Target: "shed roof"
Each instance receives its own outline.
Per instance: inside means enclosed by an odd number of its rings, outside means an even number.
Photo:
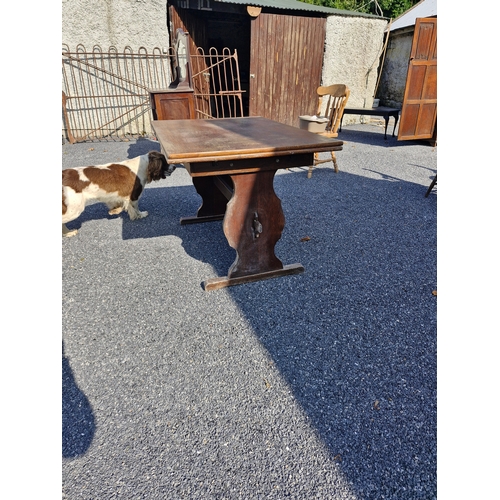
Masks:
[[[435,16],[437,15],[437,0],[421,0],[421,1],[408,10],[393,21],[390,27],[390,31],[392,31],[410,26],[414,26],[417,18],[423,18]]]
[[[333,15],[337,15],[354,17],[380,17],[369,14],[358,12],[332,8],[315,5],[296,0],[214,0],[215,2],[255,6],[260,7],[289,10],[301,10],[309,12],[315,12]]]

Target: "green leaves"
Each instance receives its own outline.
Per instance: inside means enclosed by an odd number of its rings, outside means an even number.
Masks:
[[[418,2],[420,0],[336,0],[300,0],[306,3],[344,10],[359,12],[369,13],[393,19],[399,16],[405,12]]]

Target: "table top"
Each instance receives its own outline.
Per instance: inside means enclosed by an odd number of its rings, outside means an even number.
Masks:
[[[179,163],[200,162],[272,157],[304,153],[328,151],[338,151],[342,149],[343,142],[337,139],[324,137],[304,130],[261,117],[179,120],[154,120],[152,124],[156,136],[169,163]]]

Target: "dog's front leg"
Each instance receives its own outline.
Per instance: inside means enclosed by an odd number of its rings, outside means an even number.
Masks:
[[[139,219],[148,216],[148,212],[146,211],[141,212],[138,207],[138,201],[130,201],[127,207],[127,213],[128,213],[131,220]]]

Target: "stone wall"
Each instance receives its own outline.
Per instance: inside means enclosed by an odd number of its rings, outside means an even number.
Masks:
[[[95,44],[100,45],[105,52],[112,45],[120,52],[128,45],[134,52],[141,47],[145,47],[149,53],[153,47],[167,48],[170,44],[167,26],[167,0],[101,0],[92,2],[88,0],[62,0],[62,42],[68,45],[70,50],[75,50],[77,44],[82,44],[89,52]],[[345,83],[351,90],[348,107],[371,107],[374,95],[387,20],[373,17],[333,15],[327,18],[326,36],[322,78],[322,84]],[[359,122],[360,117],[356,115],[345,115],[344,124]]]
[[[377,92],[377,96],[380,100],[381,105],[397,108],[401,109],[403,101],[409,61],[411,51],[414,29],[412,25],[410,28],[391,33],[387,49],[380,82]]]
[[[322,77],[322,85],[329,85],[339,83],[346,84],[351,91],[347,107],[366,107],[371,108],[373,101],[384,38],[384,32],[388,20],[377,18],[338,16],[329,16],[327,21],[324,62]],[[344,124],[359,122],[359,115],[345,115]]]
[[[68,45],[70,50],[74,50],[77,44],[83,44],[88,51],[96,44],[101,46],[103,50],[107,50],[110,46],[115,46],[118,51],[123,51],[126,46],[130,46],[135,52],[140,47],[144,47],[149,51],[154,47],[169,47],[169,36],[167,26],[167,13],[166,0],[100,0],[96,1],[82,0],[62,0],[62,42]]]

